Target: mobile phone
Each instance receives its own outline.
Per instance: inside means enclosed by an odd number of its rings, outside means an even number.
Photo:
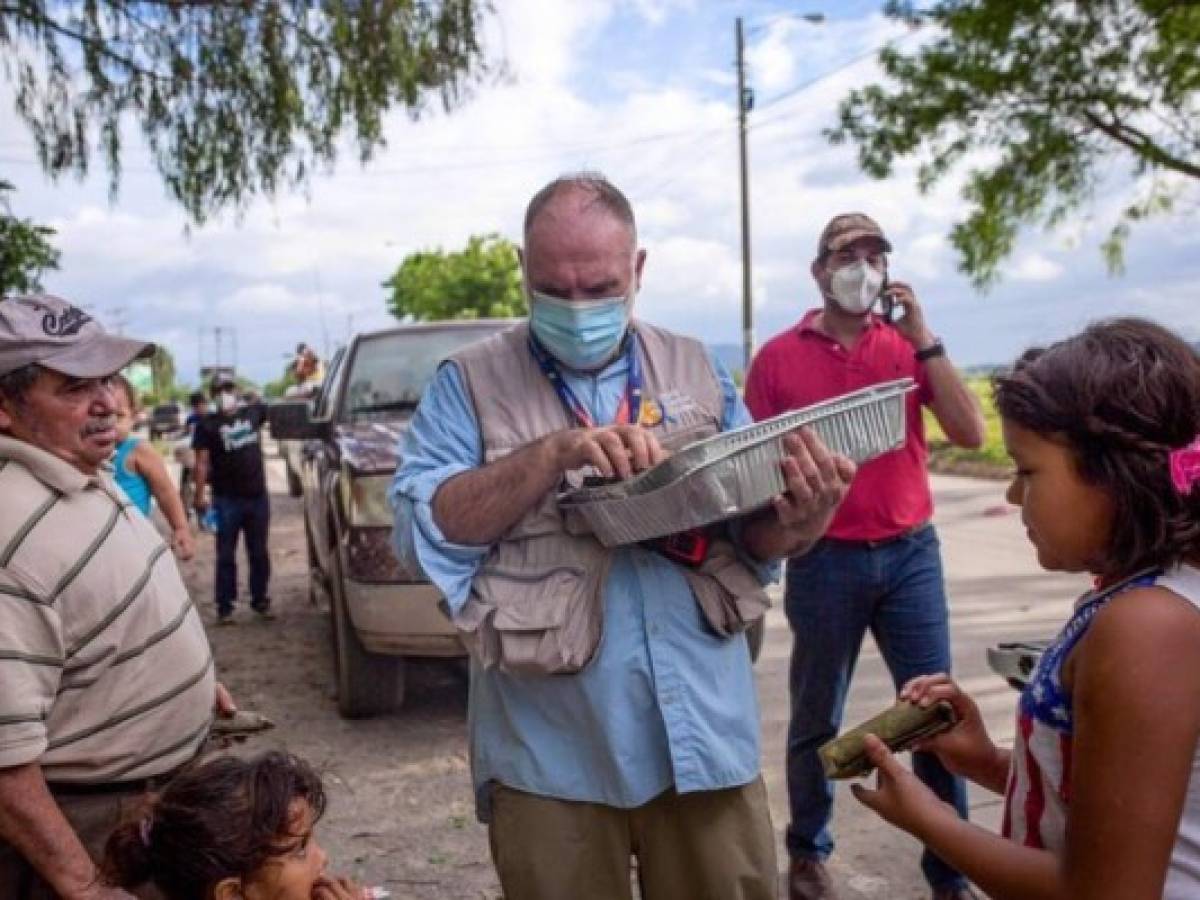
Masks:
[[[904,307],[896,302],[892,293],[889,283],[885,275],[880,295],[881,317],[887,324],[895,324],[904,314]]]

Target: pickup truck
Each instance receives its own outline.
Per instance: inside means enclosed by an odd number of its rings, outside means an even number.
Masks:
[[[339,713],[348,718],[367,717],[399,706],[404,696],[404,657],[465,657],[466,651],[440,605],[441,593],[419,573],[401,566],[391,550],[392,514],[387,494],[398,462],[398,443],[440,361],[465,346],[512,326],[508,320],[472,320],[409,325],[355,335],[331,364],[319,393],[312,399],[276,402],[268,413],[273,438],[297,443],[288,448],[302,495],[312,591],[328,598],[333,631]]]

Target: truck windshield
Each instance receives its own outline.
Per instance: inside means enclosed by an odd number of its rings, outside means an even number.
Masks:
[[[411,413],[416,407],[426,386],[433,376],[439,363],[459,349],[509,327],[505,322],[478,325],[425,329],[372,336],[362,340],[357,347],[348,377],[346,398],[347,418],[354,421],[395,418],[397,413]]]

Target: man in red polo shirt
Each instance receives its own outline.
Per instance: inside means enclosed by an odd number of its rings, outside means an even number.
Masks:
[[[916,675],[951,670],[947,608],[937,534],[931,524],[932,500],[926,469],[927,450],[920,408],[929,406],[952,443],[977,448],[985,439],[981,409],[929,327],[910,285],[887,279],[890,244],[875,221],[859,212],[834,216],[822,233],[811,271],[823,299],[823,307],[809,310],[798,324],[768,341],[753,361],[747,379],[744,401],[758,420],[878,383],[911,376],[918,388],[907,396],[907,439],[904,446],[861,466],[825,537],[807,554],[788,562],[785,607],[795,639],[790,669],[791,715],[787,745],[787,771],[791,819],[785,839],[792,862],[788,892],[792,900],[836,897],[824,863],[834,848],[829,825],[834,790],[823,774],[816,749],[839,731],[850,681],[866,630],[871,629],[897,687]],[[965,787],[930,754],[914,754],[914,772],[966,818]],[[974,897],[961,875],[927,850],[921,867],[936,899]],[[886,317],[872,311],[878,307],[893,313]]]

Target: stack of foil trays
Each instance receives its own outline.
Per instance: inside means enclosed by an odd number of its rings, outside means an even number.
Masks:
[[[668,535],[749,513],[766,505],[786,489],[780,464],[786,455],[783,438],[803,425],[812,428],[830,450],[861,463],[902,445],[905,438],[905,394],[916,386],[911,378],[886,382],[690,444],[656,466],[626,480],[576,490],[559,497],[560,506],[569,516],[580,515],[604,546],[619,546]]]

